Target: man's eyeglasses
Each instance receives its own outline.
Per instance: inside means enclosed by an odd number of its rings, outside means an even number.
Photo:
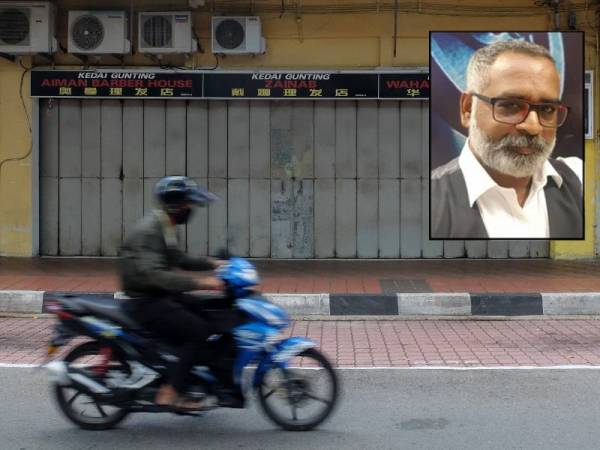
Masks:
[[[537,113],[540,125],[544,127],[555,128],[562,126],[565,122],[568,114],[569,108],[563,104],[555,103],[531,103],[521,99],[498,97],[491,98],[475,93],[470,93],[474,96],[492,105],[493,118],[500,123],[517,125],[525,121],[530,111],[533,110]]]

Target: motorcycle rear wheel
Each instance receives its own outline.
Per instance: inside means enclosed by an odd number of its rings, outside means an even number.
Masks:
[[[101,403],[88,394],[78,389],[74,386],[62,386],[55,383],[54,391],[59,407],[66,417],[82,429],[93,430],[104,430],[112,428],[122,421],[129,413],[128,408]],[[105,374],[97,373],[99,360],[103,362],[102,367],[111,373],[122,372],[125,377],[131,372],[128,364],[125,359],[112,352],[110,359],[106,362],[106,356],[102,354],[102,349],[108,347],[96,341],[90,341],[77,346],[68,353],[63,360],[68,366],[77,365],[80,370],[84,370],[89,377],[104,385]],[[89,406],[89,415],[86,410],[80,408]],[[95,411],[96,415],[90,415]]]

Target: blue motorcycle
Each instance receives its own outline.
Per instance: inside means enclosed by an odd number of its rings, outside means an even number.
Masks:
[[[104,430],[115,426],[132,412],[168,412],[186,415],[197,415],[223,405],[219,401],[222,385],[208,366],[195,366],[190,374],[188,398],[201,400],[199,411],[175,411],[171,408],[154,404],[153,400],[158,388],[164,381],[169,365],[177,360],[174,349],[138,325],[123,309],[126,299],[91,299],[84,296],[60,295],[48,302],[47,309],[58,317],[55,336],[49,344],[48,353],[50,357],[77,336],[91,338],[72,347],[64,356],[45,365],[49,372],[58,405],[67,418],[83,429]],[[325,356],[317,350],[316,343],[303,337],[282,337],[281,332],[291,324],[287,312],[251,289],[260,282],[253,264],[241,258],[232,258],[216,272],[226,285],[226,299],[242,320],[227,333],[212,336],[209,343],[218,347],[227,341],[235,343],[222,349],[233,348],[233,381],[244,397],[254,390],[264,412],[272,421],[286,430],[301,431],[313,429],[329,417],[337,403],[339,384],[335,371]],[[227,351],[223,351],[222,358],[228,358]]]

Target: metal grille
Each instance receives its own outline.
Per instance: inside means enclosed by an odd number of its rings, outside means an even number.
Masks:
[[[218,24],[216,28],[215,37],[217,42],[222,48],[229,49],[234,49],[238,47],[243,43],[245,31],[242,25],[237,20],[227,19]]]
[[[172,31],[171,16],[161,16],[155,15],[153,16],[143,16],[143,20],[142,37],[144,42],[144,46],[153,48],[172,47]]]
[[[101,22],[97,17],[88,15],[78,18],[72,26],[71,31],[71,35],[73,40],[78,47],[84,50],[92,50],[97,48],[102,42],[104,38],[104,28]]]
[[[220,201],[197,212],[186,230],[181,227],[180,241],[193,255],[217,255],[222,247],[237,255],[261,258],[518,258],[547,258],[548,241],[429,241],[428,236],[428,104],[419,102],[373,101],[253,101],[99,100],[55,99],[40,102],[40,246],[42,255],[116,256],[123,238],[133,229],[138,219],[153,209],[153,185],[166,174],[186,174],[219,196]],[[382,292],[432,292],[431,281],[400,271],[382,273],[378,278]]]
[[[29,43],[30,30],[29,21],[29,9],[21,9],[11,8],[9,9],[0,9],[0,40],[3,44],[10,45],[28,45]]]

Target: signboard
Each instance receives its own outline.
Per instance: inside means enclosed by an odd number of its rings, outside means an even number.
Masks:
[[[204,74],[204,95],[208,98],[233,98],[237,97],[254,98],[338,98],[369,98],[374,99],[378,98],[378,74],[300,73],[275,73],[231,74]]]
[[[202,74],[196,73],[183,73],[122,71],[31,71],[31,97],[72,97],[95,98],[185,98],[202,97]]]
[[[402,98],[407,98],[428,99],[430,94],[429,74],[425,73],[409,74],[394,73],[396,74],[383,74],[379,75],[380,84],[379,87],[379,97],[383,99]]]
[[[32,70],[31,75],[31,96],[35,97],[167,99],[171,98],[208,99],[355,99],[429,99],[429,75],[425,73],[373,73],[290,72],[220,73],[189,72],[105,70],[82,71],[50,70]]]

